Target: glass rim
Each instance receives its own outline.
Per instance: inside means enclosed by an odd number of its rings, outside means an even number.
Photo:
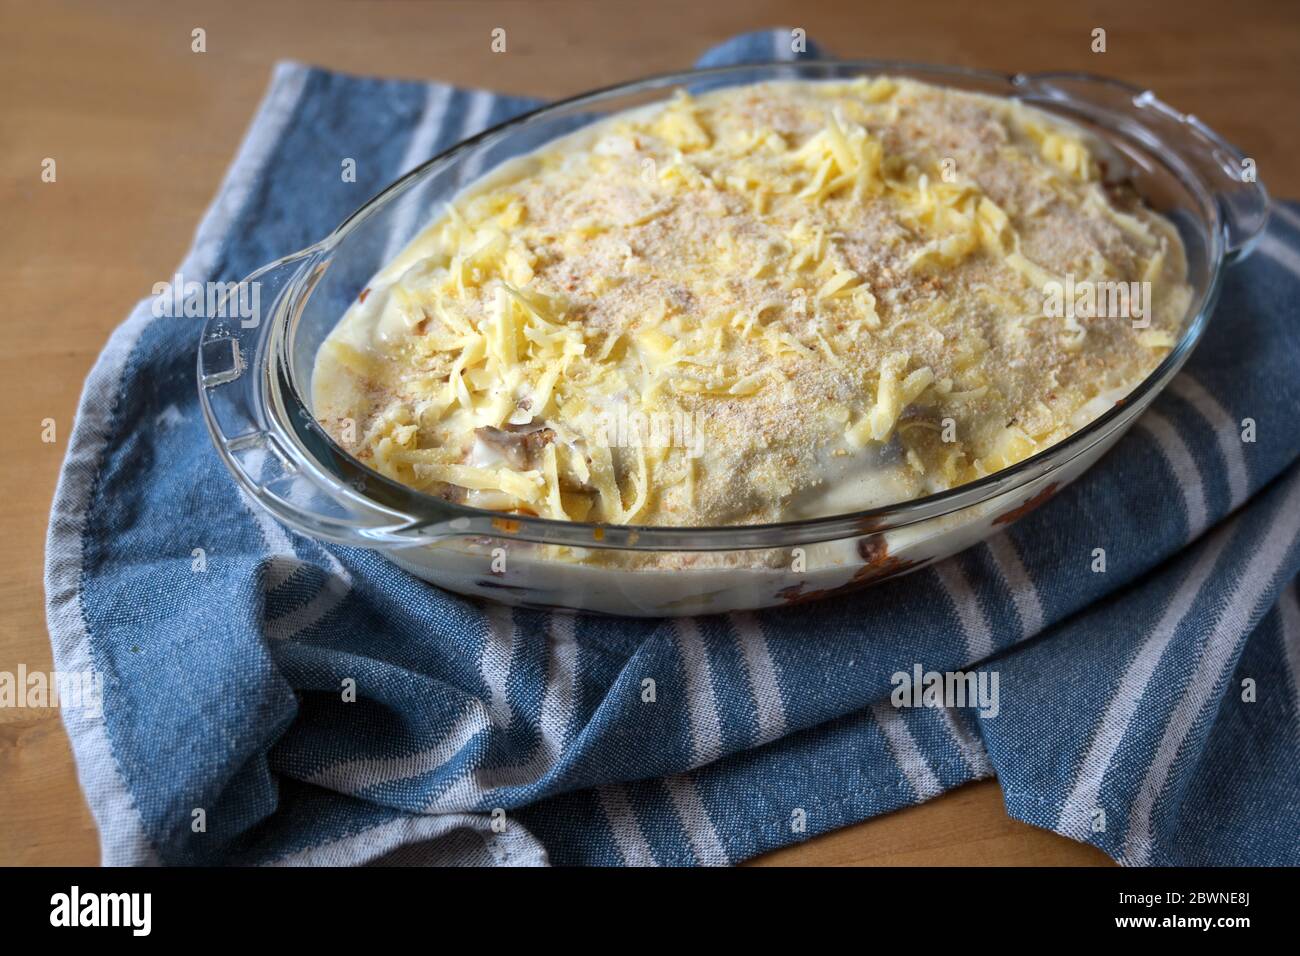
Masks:
[[[833,80],[840,74],[931,76],[972,79],[1009,85],[1002,96],[1013,98],[1040,79],[1073,79],[1101,84],[1140,97],[1144,90],[1122,81],[1087,73],[1008,74],[989,70],[885,60],[803,60],[775,61],[662,73],[577,94],[510,118],[452,146],[404,174],[358,207],[322,240],[285,259],[303,258],[301,266],[281,293],[270,324],[275,360],[266,367],[266,383],[284,405],[280,425],[291,437],[295,450],[309,459],[317,477],[331,484],[335,493],[401,517],[409,534],[451,522],[458,533],[508,534],[511,539],[587,547],[639,550],[747,550],[832,540],[869,531],[888,530],[947,515],[1007,493],[1058,470],[1118,428],[1126,427],[1182,366],[1202,336],[1218,297],[1227,258],[1225,228],[1213,189],[1175,149],[1155,156],[1197,199],[1210,226],[1205,237],[1208,281],[1193,295],[1179,340],[1158,365],[1122,399],[1066,438],[1006,468],[943,491],[854,512],[762,524],[702,525],[629,525],[571,521],[483,509],[456,503],[390,479],[348,453],[319,423],[298,389],[286,330],[303,303],[308,277],[319,274],[348,233],[418,182],[515,129],[555,115],[627,95],[679,86],[701,78],[734,76],[774,71],[773,80],[818,72]],[[1081,102],[1059,95],[1029,103],[1037,108]],[[355,488],[357,476],[383,492],[379,498]],[[320,445],[325,455],[311,453],[307,445]],[[1129,130],[1103,127],[1103,131],[1123,135]],[[274,375],[270,364],[282,366]]]

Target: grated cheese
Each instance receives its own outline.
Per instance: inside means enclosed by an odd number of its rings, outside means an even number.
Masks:
[[[845,82],[781,83],[717,90],[610,117],[497,169],[460,196],[375,277],[320,350],[313,384],[316,415],[355,455],[396,480],[475,505],[564,520],[689,525],[785,520],[829,507],[867,507],[961,483],[1008,466],[1070,433],[1101,398],[1136,384],[1175,343],[1188,300],[1185,252],[1172,225],[1138,204],[1117,205],[1103,185],[1086,134],[1020,104],[885,77]],[[1067,279],[1151,283],[1149,324],[1140,328],[1123,316],[1046,318],[1044,290]]]

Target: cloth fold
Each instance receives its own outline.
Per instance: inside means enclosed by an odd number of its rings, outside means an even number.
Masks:
[[[937,566],[859,593],[794,609],[675,621],[593,618],[481,604],[431,588],[368,551],[321,545],[290,532],[243,498],[211,448],[194,393],[194,320],[154,317],[146,300],[114,334],[87,381],[51,516],[47,558],[48,620],[59,670],[97,670],[104,678],[102,714],[64,709],[82,784],[102,833],[104,863],[465,863],[726,864],[928,798],[968,781],[997,774],[1012,815],[1098,846],[1124,863],[1295,863],[1300,861],[1300,606],[1294,580],[1300,560],[1300,387],[1295,303],[1300,300],[1300,214],[1281,204],[1254,257],[1229,269],[1217,315],[1187,369],[1100,464],[1007,531]],[[277,68],[268,94],[180,272],[186,280],[230,282],[317,239],[387,182],[460,139],[536,104],[442,85],[351,77],[288,63]],[[984,707],[893,707],[896,674],[972,670],[998,692]],[[704,55],[707,65],[793,58],[790,30],[740,36]],[[355,183],[339,177],[340,161],[355,158]]]

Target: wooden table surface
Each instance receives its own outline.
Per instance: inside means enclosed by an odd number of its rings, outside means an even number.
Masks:
[[[1167,102],[1196,114],[1256,158],[1260,176],[1276,195],[1299,195],[1300,5],[1290,2],[1074,2],[1057,7],[1039,0],[868,2],[684,2],[316,3],[0,2],[0,319],[3,323],[0,386],[8,453],[0,457],[0,672],[52,668],[43,609],[43,544],[49,505],[82,381],[112,328],[179,263],[262,94],[274,60],[289,58],[353,72],[424,78],[550,97],[687,65],[708,46],[736,32],[778,25],[801,27],[840,55],[951,63],[1007,71],[1080,70],[1109,74],[1156,90]],[[1007,818],[995,783],[986,782],[767,856],[759,862],[786,864],[1092,864],[1108,862],[1101,853]],[[68,744],[56,711],[0,709],[0,864],[92,864],[99,857],[95,830],[77,785]],[[507,29],[508,53],[490,52],[490,31]],[[205,29],[207,52],[191,52],[191,30]],[[57,160],[57,182],[42,182],[42,161]],[[1095,28],[1106,30],[1106,52],[1090,50]],[[56,422],[56,442],[40,441],[44,419]]]

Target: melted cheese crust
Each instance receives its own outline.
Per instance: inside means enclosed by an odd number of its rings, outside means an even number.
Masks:
[[[1143,206],[1129,189],[1104,182],[1101,145],[1041,112],[1007,101],[899,80],[865,78],[851,82],[786,82],[725,89],[611,117],[501,167],[461,196],[373,280],[320,349],[313,378],[314,413],[344,447],[379,471],[416,488],[500,511],[611,523],[702,526],[778,521],[853,511],[936,492],[1002,469],[1061,440],[1100,414],[1147,376],[1176,341],[1190,300],[1183,247],[1172,224]],[[1068,292],[1095,284],[1101,315],[1073,294],[1062,310],[1049,305],[1054,282]],[[1138,290],[1145,281],[1150,292],[1115,316],[1116,288]]]

